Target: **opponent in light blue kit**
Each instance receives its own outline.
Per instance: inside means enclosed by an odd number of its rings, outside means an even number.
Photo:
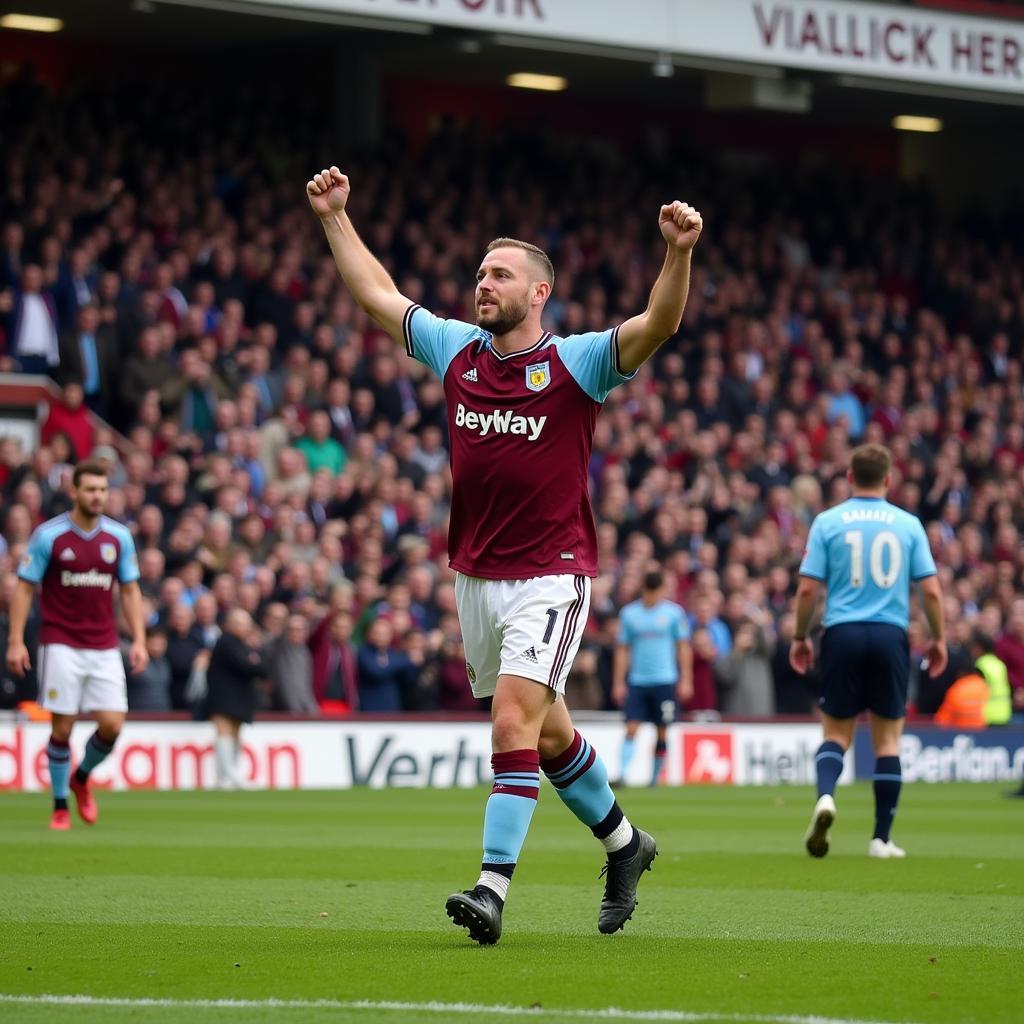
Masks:
[[[626,733],[621,752],[620,781],[625,779],[635,753],[635,738],[640,722],[650,722],[656,726],[656,744],[650,786],[657,785],[666,755],[667,726],[675,720],[678,702],[683,703],[692,696],[692,653],[689,641],[691,632],[687,616],[680,606],[664,598],[663,578],[661,572],[653,571],[645,575],[642,598],[625,606],[621,613],[614,661],[613,700],[624,707],[626,719]]]
[[[933,678],[944,670],[947,659],[940,586],[924,529],[916,517],[885,500],[891,481],[889,451],[871,443],[854,450],[848,475],[854,496],[820,515],[812,523],[796,598],[796,626],[789,659],[795,670],[803,674],[813,664],[813,648],[806,635],[822,581],[827,591],[821,652],[824,740],[816,755],[818,798],[805,842],[810,855],[822,858],[829,850],[829,829],[836,815],[834,793],[853,734],[857,716],[866,709],[869,713],[876,760],[874,779],[876,818],[868,855],[881,858],[903,858],[906,852],[892,842],[890,832],[901,788],[900,745],[910,671],[907,631],[912,583],[920,580],[924,609],[933,638],[926,659]]]

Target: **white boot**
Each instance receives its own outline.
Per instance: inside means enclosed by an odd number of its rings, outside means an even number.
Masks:
[[[825,794],[819,798],[815,806],[810,824],[805,835],[805,847],[810,855],[819,858],[823,857],[829,852],[829,830],[836,817],[836,807],[832,795]]]
[[[871,840],[868,850],[868,856],[881,859],[901,859],[906,857],[906,851],[898,846],[891,840],[885,841],[876,837]]]

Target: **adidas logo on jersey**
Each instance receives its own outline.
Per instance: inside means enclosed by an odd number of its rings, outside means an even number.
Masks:
[[[526,661],[530,662],[535,665],[539,663],[535,647],[532,646],[521,654],[521,658]]]
[[[475,384],[478,380],[478,376],[477,369],[474,367],[462,374],[462,379]]]
[[[538,417],[516,415],[512,409],[504,411],[496,409],[489,413],[480,413],[468,410],[460,403],[456,407],[455,426],[478,431],[480,437],[486,437],[488,433],[522,435],[532,442],[539,438],[548,417],[544,416]]]
[[[60,560],[67,561],[74,560],[76,556],[73,550],[66,547],[62,552],[60,556]]]

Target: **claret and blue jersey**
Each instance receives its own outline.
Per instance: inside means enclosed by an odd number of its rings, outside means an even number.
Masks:
[[[881,498],[854,497],[818,515],[812,524],[799,574],[823,581],[827,588],[824,627],[853,622],[885,623],[906,629],[908,625],[910,583],[937,573],[923,525],[915,516]]]
[[[42,524],[32,534],[18,572],[19,578],[33,584],[41,584],[41,623],[40,643],[45,644],[62,644],[77,648],[102,650],[118,647],[118,635],[113,606],[113,586],[115,582],[126,584],[140,579],[134,541],[128,527],[103,515],[93,531],[85,532],[65,513]]]
[[[616,329],[561,338],[545,332],[530,349],[502,356],[492,346],[490,334],[475,325],[439,318],[413,303],[404,316],[403,332],[408,354],[432,368],[443,381],[447,403],[454,485],[449,536],[451,566],[464,574],[489,579],[520,579],[563,573],[597,575],[597,542],[589,494],[588,469],[597,414],[610,391],[633,375],[620,372]]]

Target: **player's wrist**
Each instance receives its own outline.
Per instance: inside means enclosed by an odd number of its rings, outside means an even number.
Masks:
[[[805,642],[808,638],[806,634],[800,635],[794,633],[792,640],[799,643]]]

